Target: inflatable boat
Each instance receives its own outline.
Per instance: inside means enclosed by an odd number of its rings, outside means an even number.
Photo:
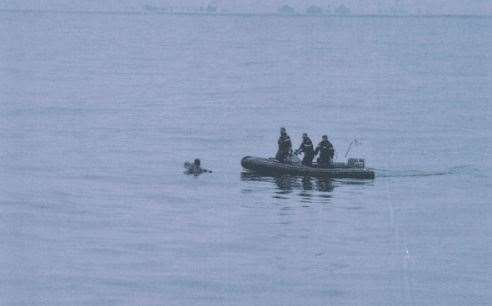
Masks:
[[[375,179],[375,171],[365,168],[365,161],[362,159],[349,158],[347,162],[334,162],[327,168],[320,168],[315,164],[311,167],[302,165],[297,159],[296,161],[280,162],[273,158],[266,158],[247,156],[241,159],[241,163],[242,167],[250,171],[270,175],[279,175],[286,174],[302,176],[307,176],[333,178],[367,179]]]

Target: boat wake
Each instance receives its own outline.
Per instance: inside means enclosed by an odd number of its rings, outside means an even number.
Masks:
[[[421,177],[436,176],[459,175],[485,176],[481,170],[470,165],[463,165],[461,166],[457,166],[447,169],[439,171],[439,170],[432,171],[426,170],[396,170],[378,169],[374,169],[377,177]]]

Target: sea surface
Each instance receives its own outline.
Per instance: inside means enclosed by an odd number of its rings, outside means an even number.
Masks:
[[[0,305],[490,305],[492,298],[492,58],[492,18],[303,17],[171,16],[152,14],[40,12],[1,11],[0,24]],[[347,156],[365,158],[368,166],[375,169],[377,177],[372,181],[344,180],[325,181],[312,178],[264,177],[244,173],[239,162],[244,155],[274,156],[280,126],[285,126],[296,147],[306,131],[316,144],[325,133],[335,146],[337,160],[343,161],[350,142],[356,137],[362,144],[353,147]],[[198,157],[212,173],[196,177],[183,175],[183,163]]]

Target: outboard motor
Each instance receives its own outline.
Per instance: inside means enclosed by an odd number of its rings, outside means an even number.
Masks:
[[[349,158],[347,164],[349,167],[358,168],[364,169],[365,167],[365,160],[363,159],[353,158]]]

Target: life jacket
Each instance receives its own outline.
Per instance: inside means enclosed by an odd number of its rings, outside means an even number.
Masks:
[[[287,135],[283,136],[280,136],[278,142],[279,150],[283,151],[287,151],[291,149],[291,141],[289,136]]]
[[[332,159],[334,155],[334,149],[332,144],[328,141],[321,141],[318,146],[320,152],[320,156],[322,159],[326,159],[327,158]]]
[[[314,151],[314,149],[312,141],[311,142],[310,138],[306,138],[303,142],[301,146],[303,152],[308,153],[310,153]]]

